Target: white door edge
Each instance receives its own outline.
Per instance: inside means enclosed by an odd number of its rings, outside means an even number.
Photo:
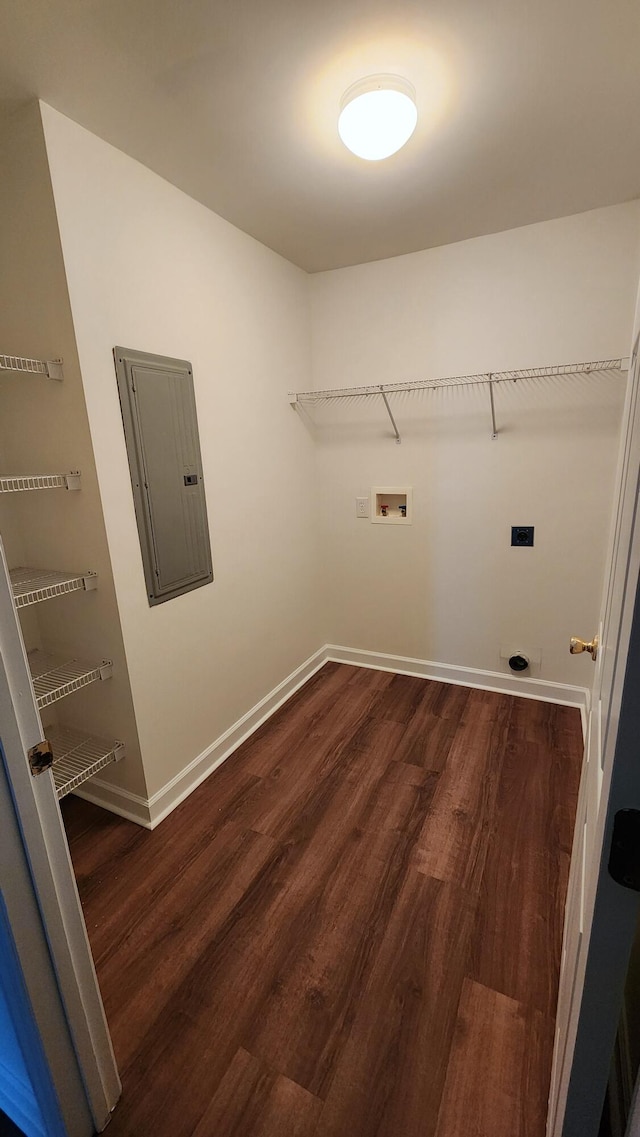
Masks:
[[[31,776],[26,753],[44,737],[33,693],[21,632],[13,602],[4,550],[0,538],[0,679],[5,681],[21,746],[7,748],[5,755],[10,786],[62,1001],[95,1127],[100,1132],[105,1126],[120,1095],[121,1087],[100,994],[64,828],[50,772]]]

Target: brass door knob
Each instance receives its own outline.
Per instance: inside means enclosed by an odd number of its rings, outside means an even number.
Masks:
[[[599,643],[599,639],[596,634],[591,642],[586,642],[577,637],[572,637],[570,641],[570,654],[579,654],[587,651],[591,656],[592,660],[596,661]]]

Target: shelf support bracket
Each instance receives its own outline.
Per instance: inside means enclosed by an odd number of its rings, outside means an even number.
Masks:
[[[395,420],[390,407],[386,393],[382,385],[381,384],[380,390],[386,409],[390,419],[395,436],[396,443],[400,445],[401,440]]]
[[[489,389],[492,426],[492,434],[491,436],[493,440],[497,439],[498,435],[495,412],[494,391],[494,384],[492,380],[492,374],[489,372]]]
[[[45,363],[47,378],[61,382],[64,378],[63,371],[63,365],[61,360],[47,360]]]

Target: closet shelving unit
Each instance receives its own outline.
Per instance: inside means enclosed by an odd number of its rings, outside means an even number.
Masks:
[[[0,354],[0,371],[9,371],[44,375],[51,379],[58,381],[63,381],[63,363],[62,359],[52,360],[43,360]]]
[[[97,588],[97,574],[91,572],[79,573],[21,567],[10,571],[11,581],[15,605],[17,609],[42,602],[57,596],[80,590],[92,590]]]
[[[81,478],[80,471],[72,471],[68,473],[35,475],[0,476],[0,493],[15,493],[35,490],[56,489],[79,490],[81,485]]]
[[[629,358],[621,358],[506,371],[481,373],[411,381],[403,381],[363,386],[289,393],[288,400],[293,407],[300,405],[312,405],[337,399],[344,399],[381,397],[390,420],[396,442],[401,443],[400,434],[388,399],[388,395],[446,388],[482,385],[487,387],[489,394],[489,405],[493,440],[498,437],[494,389],[496,385],[526,379],[538,379],[573,376],[593,372],[619,372],[628,370]]]
[[[68,727],[60,726],[50,726],[47,730],[47,738],[54,754],[53,775],[57,795],[59,799],[71,792],[112,762],[116,762],[124,757],[124,745],[121,741],[105,740]]]
[[[46,734],[54,756],[53,775],[57,797],[62,798],[111,763],[124,757],[124,743],[117,741],[102,739],[64,725],[51,725],[46,728]],[[96,682],[107,680],[113,673],[110,659],[96,663],[35,650],[27,655],[37,707],[42,711],[70,695]],[[76,591],[88,591],[97,588],[97,574],[90,571],[71,572],[21,567],[9,571],[14,602],[17,611]],[[0,495],[57,489],[74,492],[81,488],[81,471],[73,470],[64,473],[0,475]],[[0,370],[42,375],[59,382],[63,380],[62,361],[29,359],[15,356],[0,355]]]
[[[28,654],[28,660],[38,707],[40,710],[94,682],[109,679],[112,673],[112,662],[106,659],[99,664],[86,662],[74,658],[69,659],[36,650]]]

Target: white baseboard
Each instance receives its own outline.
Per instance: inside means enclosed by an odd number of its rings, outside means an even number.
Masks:
[[[74,795],[82,798],[107,810],[136,823],[148,829],[152,829],[150,808],[147,799],[95,777],[77,789],[73,790]]]
[[[411,675],[442,682],[576,707],[582,710],[588,708],[589,694],[588,689],[543,680],[441,663],[334,645],[326,645],[324,650],[326,660],[400,674]]]
[[[333,645],[325,645],[288,676],[164,786],[147,800],[96,778],[74,793],[148,829],[153,829],[299,689],[310,677],[329,661],[428,679],[576,707],[580,709],[584,721],[589,702],[588,689],[536,679],[525,678],[494,672]]]
[[[150,798],[148,802],[151,820],[150,828],[154,828],[277,710],[326,662],[325,648],[321,648],[278,685],[235,723],[183,770]]]

